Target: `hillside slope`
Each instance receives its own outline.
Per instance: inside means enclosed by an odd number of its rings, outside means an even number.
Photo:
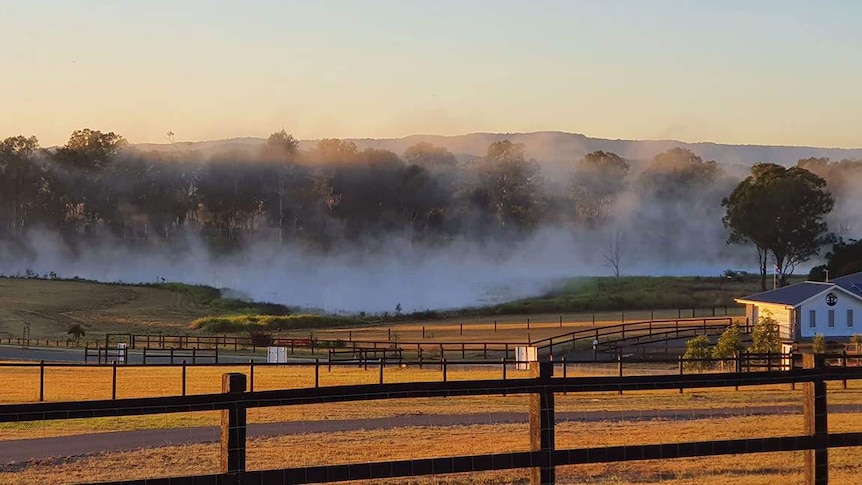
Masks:
[[[25,323],[30,323],[32,337],[66,338],[69,326],[79,322],[88,333],[131,332],[184,331],[191,320],[212,313],[211,309],[197,305],[190,296],[165,289],[84,282],[0,278],[0,338],[21,337]]]

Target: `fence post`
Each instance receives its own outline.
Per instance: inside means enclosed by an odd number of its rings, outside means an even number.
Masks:
[[[744,351],[739,351],[736,353],[735,364],[735,371],[737,375],[741,374],[742,372],[742,355]],[[737,391],[739,390],[739,386],[737,385],[736,384],[735,389]]]
[[[384,382],[384,359],[380,359],[379,360],[379,384],[383,384]],[[385,352],[384,354],[384,358],[385,358]]]
[[[683,356],[680,356],[678,361],[679,373],[680,376],[684,375],[684,360]],[[683,394],[683,390],[682,383],[679,388],[679,394]]]
[[[618,367],[618,371],[619,377],[623,377],[623,365],[622,354],[620,351],[617,355]],[[620,391],[619,389],[619,395],[623,394],[622,388]]]
[[[564,355],[561,359],[562,363],[563,379],[567,378],[567,368],[566,359]],[[563,393],[565,396],[567,393],[565,390]]]
[[[233,474],[244,472],[246,467],[246,409],[242,403],[238,402],[232,403],[231,407],[222,411],[220,435],[220,473]],[[238,398],[246,391],[246,375],[239,373],[224,373],[222,379],[222,393],[236,394]]]
[[[40,378],[39,397],[39,401],[42,402],[44,401],[44,395],[45,373],[45,369],[44,360],[40,360]]]
[[[555,483],[555,469],[553,459],[555,444],[555,433],[554,394],[547,386],[543,386],[539,392],[530,394],[530,450],[539,455],[538,463],[530,471],[530,485],[550,485]],[[554,371],[553,362],[530,362],[531,376],[544,385],[550,384]]]
[[[117,390],[117,361],[113,359],[112,364],[112,400],[116,400]]]
[[[183,359],[182,364],[181,382],[182,392],[182,396],[186,396],[187,392],[187,374],[186,361],[187,360]]]
[[[441,358],[441,365],[443,377],[443,382],[447,382],[447,363],[445,358]]]
[[[847,353],[846,348],[842,353],[842,358],[841,360],[842,364],[842,368],[846,369],[847,365]],[[842,382],[842,386],[845,391],[847,388],[847,379],[845,378]]]
[[[823,356],[815,354],[803,354],[803,368],[808,369],[815,369],[822,372],[803,384],[803,408],[805,433],[813,438],[814,449],[805,451],[804,467],[805,483],[809,485],[828,485],[828,436],[826,386],[823,374],[824,360]]]
[[[253,392],[254,390],[254,361],[253,359],[249,359],[249,388],[248,386],[249,391]],[[229,374],[224,374],[225,376]],[[245,389],[245,386],[242,387]]]
[[[315,359],[314,371],[314,376],[315,386],[313,387],[318,388],[319,386],[319,359]]]

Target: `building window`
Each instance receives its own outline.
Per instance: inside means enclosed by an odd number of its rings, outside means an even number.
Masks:
[[[816,326],[816,310],[810,310],[809,313],[809,327],[811,328],[815,328]]]
[[[853,309],[847,309],[847,326],[849,327],[853,327],[854,325],[854,320]]]
[[[828,325],[830,328],[835,326],[835,311],[830,309],[829,311],[828,309]]]

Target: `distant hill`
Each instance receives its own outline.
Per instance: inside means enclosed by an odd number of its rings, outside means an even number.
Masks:
[[[648,161],[658,153],[674,147],[688,148],[706,160],[715,160],[725,165],[735,165],[747,167],[759,162],[773,162],[785,165],[794,165],[799,159],[811,157],[827,157],[834,160],[849,159],[862,159],[862,148],[854,149],[784,146],[746,145],[734,145],[705,142],[689,143],[671,140],[614,140],[588,137],[580,134],[557,132],[536,132],[532,133],[477,133],[453,136],[427,135],[413,135],[401,138],[385,139],[349,139],[361,149],[370,147],[390,150],[401,155],[409,146],[422,141],[445,147],[462,159],[466,159],[483,155],[490,143],[506,139],[525,144],[528,156],[549,165],[560,165],[569,163],[592,151],[598,150],[611,151],[631,160]],[[245,137],[222,140],[168,144],[137,144],[137,148],[146,151],[165,151],[169,150],[196,151],[206,156],[225,151],[254,151],[264,142],[264,138]],[[318,140],[302,140],[300,146],[304,149],[311,148]]]

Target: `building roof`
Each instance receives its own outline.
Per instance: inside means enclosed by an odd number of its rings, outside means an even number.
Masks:
[[[859,272],[843,276],[829,282],[851,292],[858,295],[862,295],[862,272]]]
[[[817,282],[807,281],[737,299],[738,302],[753,302],[781,304],[795,307],[829,289],[840,288],[862,299],[862,271],[835,279],[828,282]]]
[[[757,302],[780,304],[795,306],[834,286],[834,283],[808,282],[803,282],[759,293],[739,299],[736,301]]]

